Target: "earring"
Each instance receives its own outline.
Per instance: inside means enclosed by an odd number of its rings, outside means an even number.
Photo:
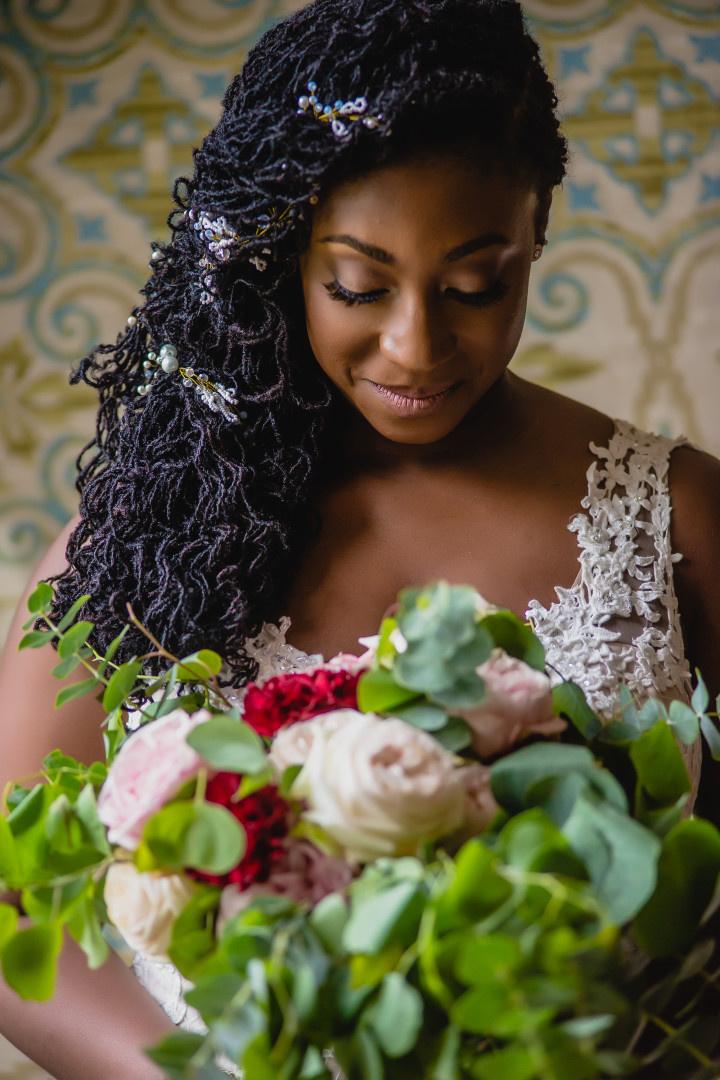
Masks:
[[[541,257],[543,249],[543,244],[536,244],[534,248],[532,257],[533,261],[537,261]]]

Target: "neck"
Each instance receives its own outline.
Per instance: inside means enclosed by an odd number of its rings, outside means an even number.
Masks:
[[[340,442],[339,468],[347,475],[346,468],[373,468],[386,469],[419,466],[451,465],[479,455],[488,455],[515,437],[522,422],[521,411],[522,381],[506,371],[493,385],[456,428],[442,439],[426,444],[406,444],[390,440],[381,435],[350,405],[343,401],[338,427],[343,433]]]

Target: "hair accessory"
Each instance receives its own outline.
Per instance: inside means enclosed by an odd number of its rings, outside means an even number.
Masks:
[[[201,303],[210,304],[217,296],[215,276],[219,264],[224,263],[237,256],[241,250],[251,242],[268,234],[295,212],[293,206],[289,206],[279,213],[276,207],[272,207],[270,213],[259,216],[255,236],[251,238],[242,238],[228,223],[224,216],[213,218],[203,209],[190,209],[187,214],[206,246],[208,254],[202,256],[200,260],[202,290],[200,296]],[[261,273],[268,268],[268,261],[254,254],[248,261]],[[271,254],[271,248],[262,248],[262,254],[267,255]]]
[[[352,123],[359,122],[368,129],[377,129],[383,127],[384,119],[383,114],[372,115],[368,113],[368,103],[366,98],[362,96],[350,101],[336,100],[333,105],[321,103],[317,96],[317,84],[311,80],[307,85],[308,94],[299,96],[297,100],[297,115],[309,114],[324,123],[329,124],[334,135],[340,139],[347,139],[350,135]]]
[[[213,412],[220,412],[228,422],[235,424],[247,418],[247,413],[238,409],[235,390],[227,388],[219,383],[213,383],[205,373],[197,372],[191,367],[180,367],[175,346],[170,343],[163,343],[157,353],[153,350],[149,351],[143,365],[148,381],[137,388],[137,395],[144,396],[151,390],[153,380],[161,373],[173,374],[177,372],[182,378],[184,387],[194,387],[200,398]]]

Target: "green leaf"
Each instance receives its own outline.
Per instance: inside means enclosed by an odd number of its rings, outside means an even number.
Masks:
[[[596,802],[583,795],[576,802],[570,815],[561,828],[576,853],[584,862],[599,898],[607,907],[611,917],[618,924],[625,923],[635,915],[651,896],[656,884],[660,843],[655,835],[625,814],[621,813],[608,803]]]
[[[545,649],[530,627],[509,610],[500,610],[483,616],[481,624],[484,631],[490,634],[496,647],[503,649],[506,653],[523,661],[531,667],[541,672],[545,671]]]
[[[55,700],[55,708],[59,708],[68,702],[86,695],[100,688],[101,684],[93,677],[72,684],[61,689],[57,694]]]
[[[411,701],[417,700],[419,696],[417,692],[400,686],[391,673],[383,669],[373,669],[362,676],[358,682],[357,693],[359,710],[365,713],[392,714],[404,705]]]
[[[423,1002],[420,994],[398,971],[392,971],[384,977],[377,1000],[371,1009],[366,1011],[364,1015],[371,1027],[383,1052],[391,1059],[399,1058],[410,1052],[416,1044],[423,1021]]]
[[[25,1000],[46,1001],[52,997],[55,989],[58,957],[62,946],[62,928],[58,923],[34,926],[19,931],[6,945],[1,956],[3,974],[8,985]]]
[[[522,961],[522,950],[518,940],[507,935],[497,933],[483,936],[470,938],[459,953],[455,966],[455,974],[460,981],[469,986],[485,982],[490,978],[507,979]]]
[[[53,641],[56,635],[54,631],[33,630],[25,634],[21,639],[18,645],[18,652],[29,648],[39,648]]]
[[[522,748],[496,762],[491,768],[491,784],[494,796],[503,808],[514,814],[533,805],[549,805],[553,790],[553,784],[573,773],[582,782],[580,788],[590,786],[621,811],[627,811],[627,801],[621,786],[607,770],[599,768],[590,750],[585,747],[544,742],[538,742]],[[556,823],[561,823],[557,815],[550,813]]]
[[[186,1002],[200,1012],[206,1023],[221,1016],[234,997],[246,984],[246,979],[235,973],[225,973],[202,978],[197,985],[186,992],[185,997]]]
[[[6,817],[0,812],[0,880],[10,889],[14,887],[19,873],[19,866],[15,846],[15,839],[13,833]]]
[[[714,893],[720,873],[720,834],[716,828],[702,819],[687,819],[675,826],[664,839],[659,861],[657,886],[652,896],[635,921],[633,933],[643,949],[652,956],[666,956],[683,951],[693,943],[702,916]]]
[[[195,814],[193,822],[184,837],[183,852],[183,861],[185,865],[214,874],[224,874],[234,868],[242,858],[246,845],[246,835],[241,825],[229,810],[219,805],[201,802],[195,804]]]
[[[223,874],[235,867],[245,851],[245,834],[243,828],[228,809],[218,805],[188,799],[167,804],[146,823],[138,856],[139,868],[145,870],[150,868],[144,859],[143,848],[149,849],[158,867],[177,870],[189,867],[215,874]]]
[[[5,946],[15,933],[17,929],[19,914],[16,908],[11,905],[0,902],[0,955]]]
[[[417,703],[395,709],[393,715],[413,726],[434,734],[447,724],[448,716],[445,710],[429,703]]]
[[[669,721],[678,738],[686,745],[691,745],[698,739],[700,730],[699,721],[694,711],[682,701],[675,700],[670,703],[669,710]]]
[[[36,586],[29,596],[27,602],[27,608],[30,613],[37,614],[47,612],[52,604],[54,597],[54,591],[51,585],[41,580]]]
[[[53,668],[51,673],[55,678],[62,679],[66,678],[75,671],[80,664],[80,658],[74,655],[61,661]]]
[[[569,720],[586,740],[591,741],[599,734],[602,726],[599,719],[590,707],[583,691],[577,684],[567,681],[555,686],[552,691],[553,712]]]
[[[104,658],[98,667],[98,676],[103,676],[108,665],[113,659],[130,628],[129,624],[126,624],[120,632],[110,643],[105,652]]]
[[[81,620],[73,625],[70,629],[63,634],[59,641],[57,651],[61,659],[65,659],[78,652],[86,642],[89,635],[94,628],[94,624],[86,620]]]
[[[94,970],[102,966],[109,954],[109,947],[103,936],[95,899],[93,893],[88,893],[73,912],[68,922],[68,928],[71,935],[85,953],[90,968]]]
[[[287,799],[291,794],[292,788],[296,778],[302,770],[302,765],[290,765],[283,772],[278,789],[280,794]],[[268,776],[266,783],[271,782],[271,776]]]
[[[19,837],[37,823],[49,802],[49,794],[45,785],[40,783],[35,785],[9,815],[7,821],[14,836]]]
[[[683,795],[691,790],[691,783],[682,754],[668,724],[661,720],[631,744],[630,757],[635,767],[639,782],[657,803],[668,805],[673,804]]]
[[[206,886],[198,888],[173,923],[171,934],[171,941],[168,951],[171,960],[184,976],[192,981],[197,981],[206,963],[216,950],[215,920],[220,890],[215,887]]]
[[[692,695],[691,704],[692,707],[698,715],[704,714],[708,707],[710,698],[707,688],[700,671],[696,669],[697,684]]]
[[[432,732],[433,737],[450,753],[458,753],[469,746],[472,740],[472,732],[465,720],[456,716],[450,716],[444,727],[437,731]]]
[[[189,1065],[192,1058],[201,1048],[205,1037],[199,1034],[181,1031],[169,1035],[146,1051],[148,1057],[166,1071],[173,1079],[185,1076],[185,1067]]]
[[[354,1040],[360,1072],[360,1080],[384,1080],[385,1074],[381,1053],[373,1036],[367,1029],[360,1027],[355,1033]]]
[[[111,850],[108,842],[105,828],[99,817],[94,789],[92,783],[87,783],[84,787],[77,799],[74,806],[75,814],[81,822],[89,839],[95,848],[103,854],[109,855]]]
[[[90,594],[84,594],[76,599],[57,625],[57,629],[61,632],[65,631],[73,622],[79,611],[90,598]]]
[[[713,721],[707,716],[702,716],[700,720],[700,727],[713,760],[720,761],[720,732]]]
[[[349,906],[345,898],[337,893],[331,893],[322,899],[312,910],[309,917],[310,924],[317,934],[324,948],[334,955],[340,955],[343,948],[343,936],[349,917],[350,911]]]
[[[141,668],[141,662],[137,660],[131,660],[121,665],[115,670],[110,678],[103,694],[102,705],[106,712],[110,713],[123,703],[134,687]]]
[[[186,682],[207,681],[219,673],[222,666],[222,657],[214,651],[207,649],[203,649],[180,660],[176,666],[178,682]]]
[[[454,873],[447,888],[440,898],[441,913],[451,918],[453,923],[458,919],[473,922],[483,919],[503,904],[513,891],[509,882],[498,873],[499,860],[497,856],[486,847],[480,839],[474,839],[467,842],[456,856]]]
[[[424,898],[416,882],[404,881],[360,900],[353,899],[350,916],[343,932],[343,945],[348,952],[374,955],[379,952],[394,939],[400,929],[405,930],[408,925],[416,927],[423,907]]]
[[[460,1032],[452,1026],[447,1026],[442,1035],[436,1053],[429,1067],[427,1080],[459,1080],[458,1059],[461,1043]]]
[[[246,724],[223,715],[219,715],[206,722],[197,725],[188,735],[187,741],[207,763],[216,769],[251,775],[267,771],[268,761],[261,738]]]
[[[477,1080],[532,1080],[539,1075],[536,1069],[536,1061],[534,1056],[525,1046],[511,1045],[506,1048],[479,1056],[473,1064],[473,1077]],[[550,1074],[558,1078],[564,1074],[554,1072]]]
[[[23,911],[36,923],[47,923],[66,920],[87,891],[89,879],[83,876],[79,876],[62,885],[54,885],[26,888],[21,892],[21,903]]]

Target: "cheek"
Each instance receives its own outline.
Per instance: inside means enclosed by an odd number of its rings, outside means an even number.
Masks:
[[[306,325],[309,342],[313,353],[322,370],[334,381],[348,380],[348,369],[353,362],[358,360],[367,352],[368,344],[372,337],[363,319],[348,317],[348,310],[341,303],[328,303],[326,298],[314,299],[306,296]]]

